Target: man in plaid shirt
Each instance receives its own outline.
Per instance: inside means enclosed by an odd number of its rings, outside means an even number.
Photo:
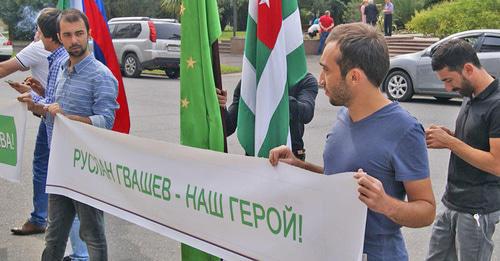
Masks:
[[[45,89],[41,88],[35,88],[37,91],[32,90],[21,95],[18,99],[28,102],[28,108],[38,107],[42,108],[55,102],[56,85],[58,76],[61,70],[62,65],[67,61],[69,57],[68,53],[58,38],[57,33],[57,19],[61,11],[54,8],[46,8],[41,11],[37,22],[38,26],[37,30],[45,49],[51,53],[47,58],[49,66],[47,81]],[[73,250],[73,254],[69,255],[70,259],[88,260],[88,253],[86,245],[80,238],[78,234],[80,225],[79,220],[76,218],[70,234],[70,239]],[[45,187],[47,175],[48,157],[40,166],[35,166],[45,169],[44,175],[36,178],[40,186],[34,187],[34,193],[39,197],[44,197],[44,199],[45,219],[47,215],[47,195],[45,192]],[[22,229],[30,226],[25,224],[19,229],[22,233]],[[33,80],[32,85],[41,85],[37,81]],[[48,136],[46,126],[44,135]],[[39,227],[38,229],[45,230],[45,227]],[[47,123],[45,118],[43,118],[44,123]],[[38,117],[42,116],[35,113]],[[50,147],[50,143],[48,146],[47,151]],[[13,233],[15,233],[13,228]]]

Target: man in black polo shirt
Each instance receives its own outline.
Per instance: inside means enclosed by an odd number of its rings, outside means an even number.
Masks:
[[[434,224],[427,260],[490,260],[494,245],[492,239],[495,228],[500,218],[500,92],[498,79],[494,79],[481,65],[477,56],[470,44],[462,40],[452,40],[438,47],[432,58],[432,69],[437,72],[438,78],[444,82],[447,91],[458,91],[464,98],[456,123],[455,132],[439,126],[432,126],[426,130],[427,144],[429,148],[448,148],[451,152],[448,174],[448,180],[445,193],[442,199],[445,207],[443,212],[438,215]]]

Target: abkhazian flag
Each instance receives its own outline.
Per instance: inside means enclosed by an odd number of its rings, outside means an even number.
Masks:
[[[246,36],[241,87],[241,99],[239,105],[237,134],[240,143],[248,155],[263,157],[268,157],[269,150],[277,146],[287,144],[290,148],[289,123],[289,105],[288,92],[290,87],[296,85],[306,74],[307,70],[299,10],[296,0],[250,0]]]
[[[129,133],[130,127],[130,122],[128,105],[120,68],[115,52],[107,23],[106,12],[105,13],[104,2],[101,0],[59,0],[57,4],[57,8],[63,10],[63,9],[74,8],[79,10],[85,13],[89,20],[90,32],[93,42],[94,56],[100,61],[108,67],[118,81],[118,92],[117,101],[120,105],[119,109],[115,111],[115,121],[112,130],[124,133]]]
[[[180,6],[181,24],[181,71],[180,84],[181,88],[180,95],[180,141],[182,145],[224,152],[224,137],[220,110],[216,93],[214,75],[212,64],[212,44],[220,38],[221,32],[218,9],[216,0],[183,0]],[[184,244],[181,244],[182,261],[219,261],[219,258]]]

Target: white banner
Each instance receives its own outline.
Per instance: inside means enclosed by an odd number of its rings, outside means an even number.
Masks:
[[[283,163],[273,168],[266,159],[220,153],[131,136],[96,128],[57,116],[52,142],[46,191],[50,193],[62,194],[181,242],[228,260],[361,260],[367,207],[359,201],[356,182],[351,173],[328,176],[315,174]]]
[[[27,112],[27,108],[25,104],[14,100],[10,101],[5,104],[0,105],[0,177],[13,182],[19,182],[21,177],[21,170],[23,159],[23,153]]]

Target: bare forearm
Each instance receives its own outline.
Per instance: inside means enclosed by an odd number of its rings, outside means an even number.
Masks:
[[[299,160],[298,159],[297,166],[299,167],[310,171],[315,172],[319,174],[323,174],[324,172],[324,168],[318,165],[312,163]]]
[[[92,122],[90,118],[89,117],[85,117],[74,115],[67,115],[66,117],[69,119],[92,125]]]
[[[10,58],[10,59],[4,62],[0,63],[0,78],[6,77],[7,76],[19,70],[23,70],[24,71],[22,66],[17,62],[16,58]]]
[[[490,152],[485,151],[473,148],[460,140],[454,137],[448,144],[448,148],[455,154],[463,160],[473,166],[486,172],[496,176],[500,176],[500,161]]]
[[[41,104],[33,104],[33,105],[31,108],[29,105],[29,110],[33,112],[34,114],[39,116],[43,115],[47,112],[45,106]]]
[[[386,216],[396,223],[408,227],[415,228],[424,227],[430,225],[434,221],[435,215],[435,206],[429,202],[424,200],[418,200],[410,202],[401,201],[397,199],[390,197],[388,204],[387,213],[385,213]]]

